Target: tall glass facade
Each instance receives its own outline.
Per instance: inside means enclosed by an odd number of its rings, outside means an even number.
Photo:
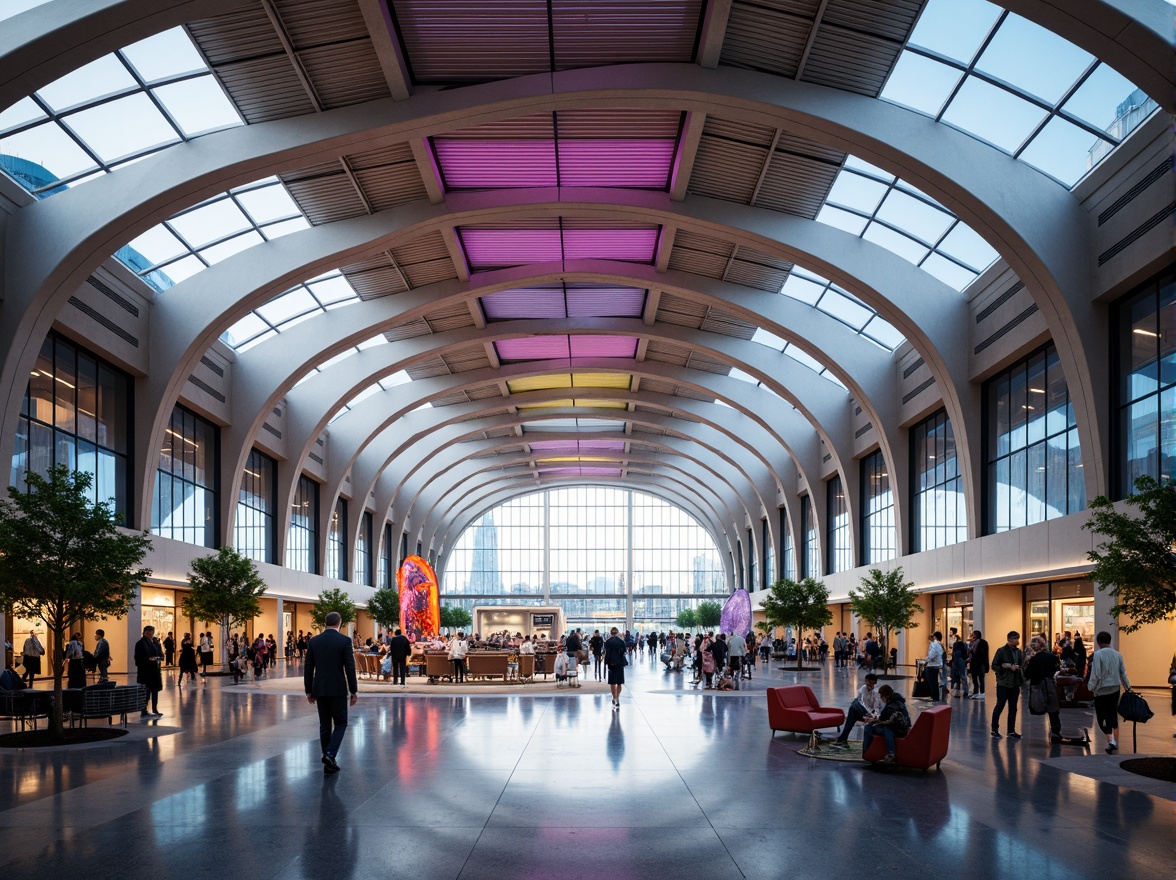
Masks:
[[[786,507],[779,508],[782,540],[780,577],[786,579],[796,579],[796,569],[793,537],[787,514]]]
[[[912,552],[929,550],[963,541],[967,538],[965,498],[959,470],[953,431],[945,410],[941,410],[911,428],[911,490]]]
[[[354,568],[354,582],[361,585],[374,586],[373,577],[373,555],[372,551],[373,533],[373,520],[371,512],[366,511],[362,514],[356,542]]]
[[[377,578],[377,588],[392,588],[394,576],[393,559],[393,545],[392,528],[389,522],[384,523],[382,540],[380,544]]]
[[[291,504],[290,523],[286,551],[286,566],[295,570],[310,573],[319,573],[318,558],[319,484],[305,475],[301,475],[296,485]]]
[[[669,628],[682,608],[691,607],[701,598],[720,598],[729,591],[719,552],[709,533],[685,512],[645,493],[595,486],[582,486],[548,490],[508,501],[482,517],[458,538],[444,565],[441,599],[448,604],[469,607],[481,604],[561,604],[571,624],[585,626],[621,625],[631,615],[637,628]]]
[[[800,570],[800,578],[820,576],[820,567],[816,528],[813,515],[811,496],[806,495],[801,498],[801,528],[802,536]]]
[[[1055,346],[1050,344],[991,379],[984,387],[986,429],[985,436],[986,483],[985,504],[986,532],[991,534],[1077,512],[1085,507],[1085,492],[1077,428],[1065,378]]]
[[[845,571],[853,567],[853,555],[847,502],[840,476],[836,476],[826,482],[826,574]]]
[[[174,408],[161,445],[156,481],[151,530],[154,534],[196,545],[212,548],[217,546],[218,527],[217,485],[219,471],[218,428],[181,405]]]
[[[898,554],[894,514],[894,502],[889,480],[889,474],[881,450],[877,450],[861,459],[861,565],[872,565],[895,558]]]
[[[24,490],[26,472],[44,474],[57,463],[92,474],[91,501],[111,501],[115,513],[129,519],[129,480],[131,380],[125,373],[53,332],[45,340],[30,376],[17,426],[15,448],[10,471],[10,485]]]
[[[339,498],[329,521],[327,539],[325,576],[342,580],[348,580],[348,562],[346,554],[346,536],[348,529],[347,499]]]
[[[243,473],[234,526],[234,546],[241,553],[257,562],[276,563],[276,461],[258,450],[254,449],[247,460]]]
[[[1117,389],[1117,478],[1115,488],[1118,497],[1124,497],[1132,492],[1135,479],[1143,475],[1176,480],[1176,271],[1170,269],[1120,302],[1115,309],[1118,356]]]

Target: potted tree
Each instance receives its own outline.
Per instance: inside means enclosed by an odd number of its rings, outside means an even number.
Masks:
[[[377,625],[389,633],[398,625],[400,617],[400,601],[398,591],[388,587],[384,587],[375,591],[368,601],[367,606],[367,612]]]
[[[885,661],[889,656],[891,634],[903,630],[918,627],[913,615],[923,612],[922,606],[918,602],[913,582],[904,581],[903,571],[901,567],[885,573],[878,569],[871,569],[868,576],[861,579],[861,590],[849,590],[852,611],[861,619],[868,622],[878,633],[881,643],[884,666],[881,678],[888,678]]]
[[[809,576],[798,582],[789,578],[780,578],[770,587],[768,595],[761,602],[768,623],[773,626],[792,627],[796,634],[819,629],[832,623],[832,614],[828,607],[828,591],[822,582]],[[805,671],[818,667],[802,667],[803,653],[798,644],[796,671]]]
[[[220,626],[220,643],[222,650],[222,674],[228,674],[228,651],[224,650],[230,627],[243,625],[257,617],[260,611],[259,598],[266,592],[266,584],[260,576],[253,560],[241,554],[234,547],[224,546],[215,553],[193,559],[188,580],[192,592],[183,599],[182,608],[188,617],[205,621],[217,621]]]
[[[57,465],[44,476],[30,472],[25,476],[26,492],[9,486],[10,500],[0,500],[0,607],[11,607],[17,615],[43,621],[47,627],[54,696],[46,744],[63,741],[62,678],[65,669],[64,642],[69,630],[81,621],[124,616],[134,604],[140,582],[152,572],[139,566],[151,545],[147,533],[131,534],[118,529],[119,519],[108,502],[91,502],[92,474]]]
[[[337,588],[329,588],[319,593],[318,601],[310,608],[310,615],[315,628],[319,630],[325,629],[325,617],[332,611],[340,613],[342,625],[346,626],[354,622],[356,618],[356,604],[347,593]]]
[[[695,616],[695,625],[704,630],[710,630],[719,626],[721,621],[722,606],[718,602],[708,600],[699,603],[694,612]]]

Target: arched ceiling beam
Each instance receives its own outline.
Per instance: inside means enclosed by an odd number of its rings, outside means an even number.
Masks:
[[[414,513],[421,509],[433,511],[451,489],[445,481],[462,479],[462,474],[486,465],[486,459],[472,457],[465,445],[478,445],[477,455],[534,442],[575,439],[618,439],[616,433],[600,432],[577,433],[571,438],[566,432],[539,431],[472,444],[457,442],[438,453],[435,464],[427,472],[417,471],[402,486],[404,517],[399,521],[414,520]],[[733,499],[734,503],[723,502],[728,510],[735,512],[741,507],[747,519],[756,519],[767,505],[754,478],[743,468],[738,460],[710,442],[716,439],[700,429],[698,437],[646,435],[624,436],[623,440],[656,447],[669,455],[685,458],[711,474],[717,482],[703,481],[709,486],[726,485],[723,497]],[[628,460],[652,462],[648,452],[631,452],[603,451],[586,453],[587,457],[619,461]],[[533,449],[529,454],[519,451],[515,457],[501,456],[505,466],[516,461],[536,462],[552,456]],[[644,416],[633,423],[665,427],[668,420]],[[519,424],[533,419],[515,416],[505,424]],[[742,526],[746,520],[733,518],[730,527]],[[561,417],[554,413],[545,420]],[[448,509],[442,509],[438,514],[444,516]]]
[[[235,184],[360,149],[368,150],[415,136],[528,113],[584,106],[671,107],[715,113],[726,118],[780,127],[855,154],[902,176],[943,203],[989,239],[1031,290],[1058,346],[1079,418],[1089,492],[1102,488],[1105,463],[1094,406],[1096,392],[1105,392],[1106,378],[1092,376],[1087,363],[1103,361],[1105,347],[1090,302],[1084,255],[1089,252],[1089,222],[1071,194],[1045,176],[967,136],[892,105],[848,93],[745,71],[701,69],[690,65],[626,65],[622,67],[567,72],[418,95],[401,102],[383,101],[299,118],[296,126],[282,122],[220,132],[173,148],[118,172],[21,209],[8,223],[8,263],[0,336],[6,379],[0,457],[11,452],[15,416],[24,387],[14,387],[35,359],[36,349],[61,305],[94,265],[139,233],[176,210]]]
[[[463,492],[463,497],[454,503],[455,512],[450,523],[460,521],[468,510],[479,508],[484,510],[488,499],[501,492],[519,492],[526,489],[554,487],[562,485],[603,485],[599,481],[574,477],[545,479],[538,483],[532,482],[534,478],[522,473],[517,475],[498,475],[472,485]],[[727,528],[721,527],[725,518],[717,509],[709,517],[703,513],[706,507],[700,507],[701,497],[686,481],[670,474],[655,475],[643,471],[635,475],[634,485],[642,485],[637,480],[643,479],[646,486],[659,488],[662,495],[671,495],[678,499],[674,503],[686,510],[702,523],[714,522],[720,524],[716,532],[712,532],[717,544],[734,549],[734,541]],[[422,542],[432,550],[443,549],[450,533],[455,536],[460,533],[455,529],[447,529],[439,535],[425,534]],[[614,486],[609,488],[628,489],[630,485]]]
[[[681,385],[704,391],[757,418],[760,412],[778,411],[773,422],[786,450],[801,471],[816,480],[820,473],[820,450],[812,424],[767,391],[736,379],[656,362],[617,361],[613,359],[544,362],[510,365],[497,369],[476,370],[442,378],[421,380],[395,387],[366,399],[357,408],[388,415],[385,424],[389,424],[432,399],[492,382],[504,382],[516,376],[564,374],[573,368],[669,380]],[[304,437],[301,448],[291,439],[291,461],[295,464],[279,482],[277,508],[284,510],[289,504],[304,460],[321,432],[324,418],[311,425],[288,425],[289,437]],[[392,371],[386,360],[380,359],[381,346],[353,355],[370,363],[370,367],[359,366],[360,373],[369,377]],[[849,419],[848,403],[839,410],[828,405],[828,401],[816,401],[817,406],[833,424],[833,434],[845,434],[841,422]],[[812,373],[783,354],[776,354],[782,372],[787,375],[794,369]],[[291,392],[287,414],[298,411],[294,394],[327,374],[328,370]],[[487,409],[509,405],[509,399],[486,400]],[[765,384],[780,391],[785,390],[773,377],[765,377]],[[770,363],[773,352],[764,348],[761,358]],[[289,523],[279,523],[279,532],[284,535]],[[369,378],[354,385],[361,388],[371,383]],[[594,388],[585,388],[585,395],[595,394]],[[231,486],[236,486],[240,476],[238,471]],[[831,454],[840,455],[836,447],[830,447]],[[285,546],[284,537],[279,542],[279,549]],[[231,517],[231,509],[221,508]]]
[[[254,7],[254,0],[55,0],[5,20],[0,36],[0,110],[5,109],[50,83],[96,59],[138,41],[186,23]]]
[[[469,460],[449,474],[440,475],[446,482],[430,489],[420,515],[421,534],[428,537],[445,530],[452,510],[477,489],[498,481],[534,480],[539,484],[543,479],[528,463],[532,458],[525,456],[511,458],[503,455],[504,461]],[[618,462],[623,458],[633,461],[632,470],[648,474],[656,480],[677,480],[700,504],[712,507],[723,523],[725,532],[735,531],[735,524],[740,521],[741,507],[732,504],[727,492],[723,491],[725,483],[716,472],[710,471],[710,478],[667,458],[645,455],[615,456]],[[625,483],[615,483],[616,488],[625,488]],[[689,461],[693,465],[700,465],[698,461]]]
[[[423,419],[430,411],[412,413],[381,429],[349,468],[353,489],[358,497],[376,496],[376,513],[386,517],[400,493],[400,485],[429,464],[430,457],[465,439],[470,429],[490,431],[518,424],[521,414],[487,406],[494,400],[443,407],[436,415],[444,417],[437,423]],[[701,439],[711,444],[726,444],[726,451],[753,480],[767,510],[773,509],[789,473],[764,454],[771,451],[776,459],[787,456],[781,443],[778,455],[773,450],[779,442],[738,409],[718,408],[711,403],[649,392],[597,390],[592,398],[663,408],[665,413],[552,408],[563,415],[614,417],[656,426],[684,437],[698,431]],[[347,450],[360,443],[359,437],[371,434],[366,424],[340,438],[333,429],[327,456],[329,476],[347,472],[348,453],[335,455],[336,448]],[[514,408],[559,401],[566,398],[566,388],[516,394],[500,401]],[[377,483],[394,462],[398,481],[386,503],[380,502],[385,493],[377,492]],[[645,437],[627,436],[626,442],[644,442]]]
[[[465,506],[450,523],[450,528],[433,542],[433,546],[442,548],[438,560],[438,574],[441,575],[460,537],[479,517],[511,500],[547,490],[583,486],[603,486],[607,488],[618,488],[590,479],[561,478],[545,481],[540,485],[507,484],[491,491]],[[654,496],[685,511],[706,531],[714,542],[726,572],[727,582],[731,583],[733,574],[729,560],[729,552],[733,547],[727,534],[711,520],[710,515],[696,507],[695,500],[680,493],[675,485],[669,486],[654,482],[644,475],[636,475],[622,488]]]

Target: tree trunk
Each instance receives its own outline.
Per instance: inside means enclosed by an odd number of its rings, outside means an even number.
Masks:
[[[48,627],[51,634],[51,645],[53,652],[50,659],[54,682],[54,695],[52,711],[49,717],[51,737],[55,740],[64,740],[62,679],[65,661],[62,640],[62,628]]]
[[[228,615],[222,615],[220,622],[220,650],[222,654],[222,672],[228,674],[229,670],[228,647],[230,622]]]

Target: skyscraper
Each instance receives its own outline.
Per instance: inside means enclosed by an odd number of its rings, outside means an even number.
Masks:
[[[468,589],[470,593],[484,595],[502,593],[502,584],[500,578],[497,528],[490,513],[486,513],[482,518],[474,534],[474,546],[472,567]]]

